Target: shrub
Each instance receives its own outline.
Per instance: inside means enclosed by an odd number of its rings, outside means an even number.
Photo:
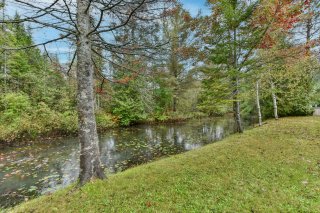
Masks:
[[[8,93],[2,96],[1,95],[0,104],[0,121],[3,122],[9,122],[14,120],[20,117],[24,114],[28,114],[28,113],[31,108],[31,104],[30,100],[28,96],[22,93]]]
[[[60,114],[61,125],[60,128],[63,132],[68,133],[76,133],[78,129],[78,119],[76,111],[68,110],[70,111],[66,111]]]
[[[115,126],[114,120],[112,116],[109,114],[102,111],[98,111],[96,114],[97,129],[102,130]]]
[[[145,114],[143,105],[140,101],[136,101],[128,97],[125,97],[124,100],[118,100],[120,99],[115,100],[114,104],[113,113],[115,115],[119,118],[120,124],[122,126],[127,126],[138,121],[145,120],[147,116]]]

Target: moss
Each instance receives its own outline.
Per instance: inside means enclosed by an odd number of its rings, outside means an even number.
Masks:
[[[81,190],[70,187],[53,194],[41,197],[23,204],[13,209],[12,212],[320,212],[320,118],[314,117],[298,117],[294,118],[285,118],[278,121],[269,121],[265,126],[250,130],[241,135],[234,135],[229,137],[221,142],[215,143],[196,150],[133,168],[109,177],[109,179],[104,181],[97,180],[84,186]]]

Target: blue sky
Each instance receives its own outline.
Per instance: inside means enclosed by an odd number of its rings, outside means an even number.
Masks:
[[[206,4],[206,0],[181,0],[181,2],[184,6],[185,9],[189,10],[192,15],[196,15],[200,9],[204,14],[208,13],[208,8],[204,5]]]
[[[191,15],[193,16],[197,15],[200,10],[205,15],[209,13],[209,9],[206,6],[206,0],[180,0],[180,1],[183,5],[183,6],[186,10],[190,11]],[[72,52],[73,52],[68,45],[61,43],[55,43],[47,46],[47,50],[51,53],[58,53],[59,55],[60,62],[64,63],[68,61],[69,61],[72,56]],[[33,31],[33,36],[35,43],[40,43],[46,40],[55,38],[59,36],[57,32],[50,30],[46,29],[48,30]],[[8,7],[6,11],[10,14],[8,15],[13,15],[15,12],[16,8]],[[22,11],[18,11],[21,15]]]

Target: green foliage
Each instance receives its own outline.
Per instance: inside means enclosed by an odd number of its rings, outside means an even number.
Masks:
[[[29,99],[29,97],[24,94],[20,93],[9,93],[2,95],[0,101],[0,140],[13,139],[19,134],[20,128],[19,128],[29,116],[29,113],[31,109],[31,103]]]
[[[271,94],[273,92],[276,94],[278,103],[278,112],[280,116],[310,115],[313,111],[313,105],[315,105],[316,95],[316,84],[317,80],[316,77],[319,73],[319,62],[315,59],[311,57],[306,57],[296,61],[289,61],[285,63],[273,63],[266,67],[266,69],[272,69],[269,72],[265,71],[262,76],[262,109],[265,117],[271,117],[273,114],[273,108]],[[274,91],[272,90],[270,84],[271,78],[275,85]]]
[[[113,111],[114,115],[118,116],[118,117],[120,121],[120,125],[125,126],[127,126],[133,123],[146,119],[146,116],[142,102],[138,101],[138,102],[132,98],[127,96],[124,96],[122,93],[122,97],[116,97],[114,101],[113,102]]]
[[[7,76],[1,75],[0,87],[5,93],[0,94],[0,141],[11,141],[19,139],[32,139],[41,135],[69,133],[75,133],[77,130],[77,115],[75,111],[75,98],[73,86],[69,86],[59,71],[49,62],[47,57],[42,55],[38,49],[29,49],[27,50],[7,52],[6,61],[1,60],[0,64],[2,69],[6,62],[7,72]],[[18,47],[32,45],[33,43],[30,35],[22,24],[13,24],[7,26],[10,31],[0,31],[2,36],[0,43],[13,47]]]
[[[154,90],[154,96],[155,108],[154,110],[156,115],[156,119],[158,119],[157,117],[161,116],[171,107],[172,101],[173,96],[171,88],[167,85],[165,81],[160,79],[157,79],[155,83],[156,87]]]
[[[108,128],[116,126],[115,125],[115,124],[113,116],[100,110],[96,112],[96,119],[98,130],[104,130]]]
[[[314,94],[312,104],[314,106],[320,106],[320,73],[318,73],[315,75],[314,82],[315,82],[314,87]]]
[[[251,71],[253,50],[261,38],[261,28],[252,26],[252,18],[258,1],[244,1],[222,0],[209,1],[212,11],[212,15],[204,19],[202,29],[207,33],[202,37],[208,48],[204,49],[204,54],[210,55],[206,61],[206,66],[203,70],[204,77],[201,95],[198,106],[200,110],[211,115],[219,115],[224,114],[232,109],[232,102],[243,102],[242,96],[246,76],[244,73]],[[208,24],[210,33],[208,33]]]
[[[39,102],[36,106],[32,105],[30,98],[26,94],[20,93],[8,93],[1,96],[0,107],[0,141],[11,141],[16,139],[29,138],[34,138],[40,135],[47,134],[57,131],[68,133],[73,133],[77,131],[77,117],[75,112],[70,112],[66,111],[62,113],[52,110],[47,104],[43,102]]]
[[[257,50],[265,25],[254,19],[264,17],[254,13],[258,3],[264,3],[260,1],[209,0],[207,4],[213,8],[211,16],[193,18],[178,2],[157,26],[151,27],[148,32],[141,31],[141,26],[134,20],[122,28],[115,31],[115,38],[129,44],[131,41],[141,39],[151,46],[163,39],[169,42],[163,47],[158,47],[158,56],[151,59],[137,53],[144,53],[143,48],[121,57],[117,54],[111,54],[109,67],[113,83],[100,79],[100,75],[96,75],[97,107],[96,117],[98,129],[103,130],[116,125],[127,126],[140,122],[177,120],[204,115],[222,115],[232,110],[232,102],[241,101],[242,113],[250,115],[256,114],[254,85],[257,80],[261,80],[261,106],[264,116],[271,116],[273,112],[271,93],[275,92],[278,98],[278,109],[281,116],[310,114],[314,105],[320,104],[319,87],[318,62],[312,58],[297,60],[299,53],[294,57],[277,53],[287,49],[294,50],[295,44],[291,43],[285,32],[279,33],[277,45],[260,55],[265,50]],[[6,52],[6,57],[0,60],[1,71],[6,64],[7,75],[0,73],[0,89],[1,93],[0,108],[0,140],[13,140],[17,138],[55,133],[76,133],[78,124],[74,78],[65,76],[60,72],[58,59],[52,61],[37,48]],[[30,31],[22,23],[6,24],[6,30],[0,29],[0,46],[16,48],[34,44]],[[96,73],[104,74],[105,60],[97,56],[104,53],[103,48],[97,48],[97,53],[94,57]],[[271,80],[276,86],[273,92],[270,87]],[[197,67],[200,60],[203,66]],[[15,19],[20,19],[17,14]]]
[[[217,69],[213,68],[204,68],[203,71],[206,77],[202,82],[202,86],[203,90],[201,91],[201,95],[199,101],[198,108],[203,112],[205,112],[210,115],[222,115],[226,113],[231,107],[230,105],[232,102],[230,87],[230,83],[227,77],[227,73],[222,70]]]
[[[3,122],[6,121],[14,120],[25,113],[28,113],[31,108],[31,104],[30,100],[28,96],[22,93],[9,93],[2,95],[0,98],[0,108],[1,116],[0,118]]]
[[[185,88],[179,97],[179,104],[177,108],[177,111],[182,113],[185,114],[195,113],[200,113],[198,107],[197,109],[197,104],[198,104],[201,91],[201,87],[202,85],[201,81],[195,81],[195,80],[191,82],[190,81],[187,88]]]
[[[154,115],[155,120],[158,121],[163,122],[168,120],[169,118],[169,116],[165,114],[157,113]]]
[[[145,120],[147,116],[146,110],[141,91],[140,90],[144,84],[143,79],[138,77],[138,78],[131,80],[127,84],[123,85],[116,85],[114,88],[114,92],[112,101],[111,105],[113,114],[118,117],[121,126],[127,126],[137,122]]]
[[[75,110],[67,110],[69,111],[65,111],[61,113],[60,114],[60,119],[61,125],[59,129],[63,132],[67,134],[72,134],[77,132],[78,130],[78,116]]]
[[[315,73],[319,73],[319,62],[315,59],[310,58],[306,58],[292,64],[292,65],[286,69],[287,74],[285,79],[280,79],[280,83],[278,80],[279,94],[278,92],[279,100],[279,104],[280,108],[279,113],[285,116],[290,115],[310,115],[313,111],[312,105],[315,93],[314,92],[315,84],[314,79]]]

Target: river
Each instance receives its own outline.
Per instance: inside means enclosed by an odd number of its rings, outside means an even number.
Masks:
[[[224,117],[222,118],[191,120],[186,122],[171,124],[147,125],[142,125],[126,128],[119,128],[111,130],[106,134],[100,137],[100,142],[101,160],[108,174],[119,172],[131,167],[157,159],[195,149],[210,143],[221,140],[228,135],[234,133],[234,120],[230,117]],[[45,141],[19,147],[9,147],[5,148],[0,151],[0,209],[16,205],[23,201],[36,197],[43,194],[51,193],[76,181],[79,173],[79,155],[80,147],[77,138],[66,138],[48,142]]]

